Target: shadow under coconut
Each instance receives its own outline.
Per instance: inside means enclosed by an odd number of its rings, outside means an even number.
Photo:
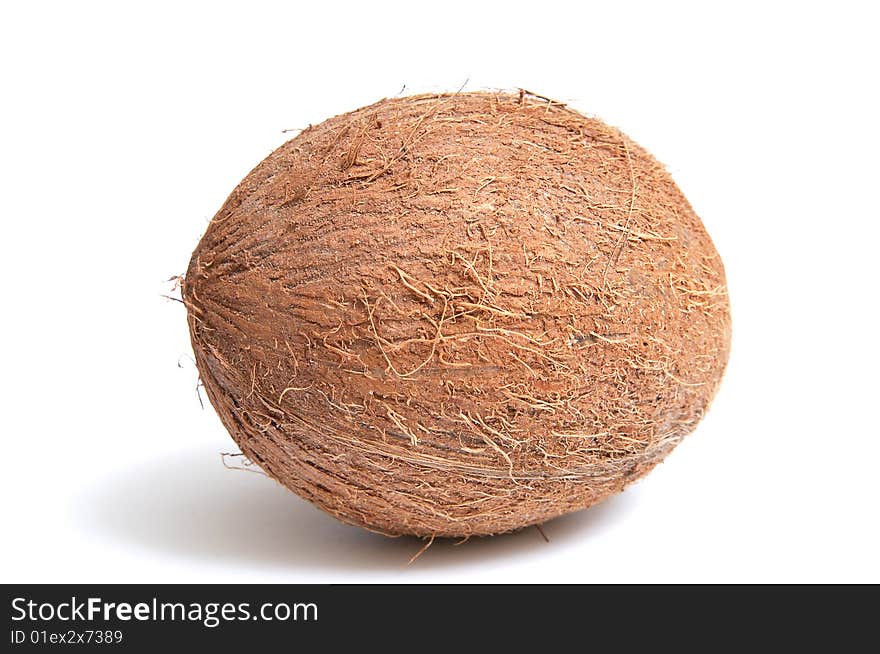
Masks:
[[[224,468],[217,453],[203,450],[164,459],[158,459],[131,470],[121,471],[100,481],[75,502],[75,516],[83,528],[104,533],[130,545],[203,560],[217,559],[271,567],[346,570],[389,569],[405,570],[409,561],[426,543],[413,537],[389,538],[343,524],[293,494],[258,472]],[[471,565],[492,558],[527,555],[572,539],[584,539],[594,536],[632,506],[635,493],[629,491],[611,498],[596,507],[551,521],[542,527],[550,542],[546,543],[537,528],[529,528],[513,534],[489,538],[474,538],[458,546],[453,540],[439,539],[412,564],[412,569]]]

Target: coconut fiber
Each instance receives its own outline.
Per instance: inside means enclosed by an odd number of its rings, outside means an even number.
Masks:
[[[663,167],[647,152],[616,129],[545,98],[527,93],[474,92],[389,99],[310,127],[272,153],[240,183],[210,223],[189,264],[182,289],[195,357],[209,399],[243,453],[275,480],[341,520],[389,535],[466,536],[507,532],[595,504],[651,470],[698,424],[716,391],[730,352],[730,317],[723,265],[699,218]]]

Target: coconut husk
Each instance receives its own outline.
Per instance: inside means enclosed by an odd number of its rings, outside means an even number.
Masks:
[[[467,536],[508,532],[590,506],[650,471],[697,425],[715,394],[729,355],[730,317],[723,265],[699,218],[661,164],[618,130],[558,103],[526,93],[472,92],[387,99],[304,130],[261,162],[230,195],[194,251],[182,288],[195,357],[208,397],[242,452],[275,480],[343,521],[390,535]]]

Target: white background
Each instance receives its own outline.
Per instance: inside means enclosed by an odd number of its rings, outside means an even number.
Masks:
[[[2,423],[2,581],[235,581],[271,582],[574,581],[880,581],[877,286],[878,230],[878,22],[864,3],[693,3],[443,3],[423,4],[219,3],[4,3],[0,15],[0,178],[2,182]],[[665,162],[703,219],[727,265],[734,320],[733,355],[719,396],[700,428],[646,479],[598,508],[546,524],[547,544],[535,530],[453,546],[439,542],[408,567],[420,541],[390,540],[336,522],[259,474],[225,470],[217,453],[235,448],[210,407],[200,409],[182,304],[163,299],[211,217],[241,177],[288,137],[281,133],[401,92],[466,89],[522,87],[563,100],[620,127]]]

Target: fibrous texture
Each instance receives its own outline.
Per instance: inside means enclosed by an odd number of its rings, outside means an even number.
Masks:
[[[698,217],[662,166],[620,131],[554,102],[529,94],[476,92],[388,99],[309,128],[271,154],[241,182],[212,221],[193,255],[182,287],[196,361],[209,398],[243,453],[280,483],[344,521],[387,534],[467,536],[510,531],[594,504],[649,471],[698,423],[715,393],[729,354],[730,318],[723,266]]]

